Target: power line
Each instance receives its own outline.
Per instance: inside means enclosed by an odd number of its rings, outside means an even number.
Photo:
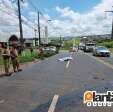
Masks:
[[[17,19],[18,19],[18,16],[14,15],[13,15],[10,13],[2,9],[0,9],[0,11],[1,11],[12,17],[12,16]],[[34,30],[35,28],[31,26],[28,22],[29,21],[26,21],[22,19],[22,23],[25,25],[26,25],[30,28]],[[16,28],[16,25],[6,25],[9,26],[15,26]]]
[[[39,38],[39,48],[41,44],[41,38],[40,25],[40,12],[38,8],[29,0],[28,2],[29,2],[36,12],[37,14],[37,20],[38,26],[37,24]]]
[[[32,0],[28,0],[28,1],[34,10],[37,11],[39,9],[30,1]]]
[[[7,14],[8,15],[12,16],[16,18],[19,18],[17,16],[13,14],[13,15],[5,10],[4,10],[0,8],[0,12],[1,11]]]
[[[16,18],[17,20],[18,18],[18,16],[17,15],[13,15],[5,10],[4,10],[0,8],[0,12],[1,11],[12,17],[12,16]],[[22,19],[22,22],[25,23],[25,24],[30,26],[31,27],[31,25],[28,25],[30,24],[26,21]],[[33,30],[33,27],[32,28]]]
[[[38,11],[38,14],[41,15],[47,22],[47,19],[41,11],[39,11],[39,10],[30,0],[27,2],[29,2],[31,6],[36,10],[34,11]],[[29,21],[27,21],[23,20],[22,18],[22,23],[28,26],[29,28],[34,29],[36,29],[30,25],[29,22],[27,22],[30,21],[26,16],[26,18],[27,20]],[[18,16],[17,12],[12,15],[12,14],[2,9],[3,12],[8,14],[8,15],[12,16],[16,18],[18,18]],[[3,2],[3,3],[7,9],[8,9],[15,10],[13,9],[7,5],[5,4],[4,0],[2,0]],[[38,21],[38,31],[40,31],[40,26],[39,23],[41,22]],[[38,19],[40,18],[38,15]],[[13,5],[12,4],[12,6],[13,6]],[[13,12],[12,11],[12,13],[13,13]],[[14,16],[14,14],[15,14],[15,15]],[[39,35],[40,35],[40,34],[39,33]]]
[[[12,4],[12,8],[6,4],[4,0],[2,0],[2,3],[5,7],[6,8],[14,11],[15,13],[16,15],[17,13],[17,11],[13,6]],[[12,3],[15,3],[11,1],[9,1]]]

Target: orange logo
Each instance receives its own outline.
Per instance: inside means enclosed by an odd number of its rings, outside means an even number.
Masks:
[[[89,91],[86,91],[84,94],[84,103],[93,101],[93,92]]]

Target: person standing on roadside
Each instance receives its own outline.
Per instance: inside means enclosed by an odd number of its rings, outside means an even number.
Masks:
[[[33,53],[33,48],[31,46],[30,50],[31,56]]]
[[[3,60],[5,71],[5,75],[10,75],[9,71],[10,63],[10,52],[6,45],[3,46],[3,50],[2,54]]]
[[[13,46],[10,52],[11,58],[12,63],[14,72],[21,71],[19,63],[19,57],[18,52],[16,48],[16,47]]]
[[[40,57],[43,61],[44,57],[44,51],[42,47],[40,47],[39,50]]]

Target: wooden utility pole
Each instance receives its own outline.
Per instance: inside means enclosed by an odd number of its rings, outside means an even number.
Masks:
[[[23,34],[22,24],[21,11],[20,4],[20,0],[19,0],[18,0],[17,4],[18,2],[18,11],[19,23],[20,35],[20,41],[22,47],[24,43]],[[22,1],[24,0],[21,0]]]
[[[39,48],[41,44],[41,37],[40,33],[41,35],[40,30],[40,12],[39,11],[37,12],[38,18],[38,28],[39,40]]]

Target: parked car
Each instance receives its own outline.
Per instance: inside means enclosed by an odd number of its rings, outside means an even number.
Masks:
[[[51,47],[44,47],[43,50],[44,54],[51,53],[55,53],[56,51],[56,47],[49,46]]]
[[[86,43],[84,48],[84,52],[93,52],[93,50],[96,46],[96,44],[94,43]]]
[[[50,47],[50,51],[51,50],[54,52],[56,52],[56,47],[52,47],[54,46]]]
[[[99,46],[95,48],[93,52],[93,56],[101,56],[110,57],[110,53],[111,54],[109,50],[105,47],[101,46]]]

